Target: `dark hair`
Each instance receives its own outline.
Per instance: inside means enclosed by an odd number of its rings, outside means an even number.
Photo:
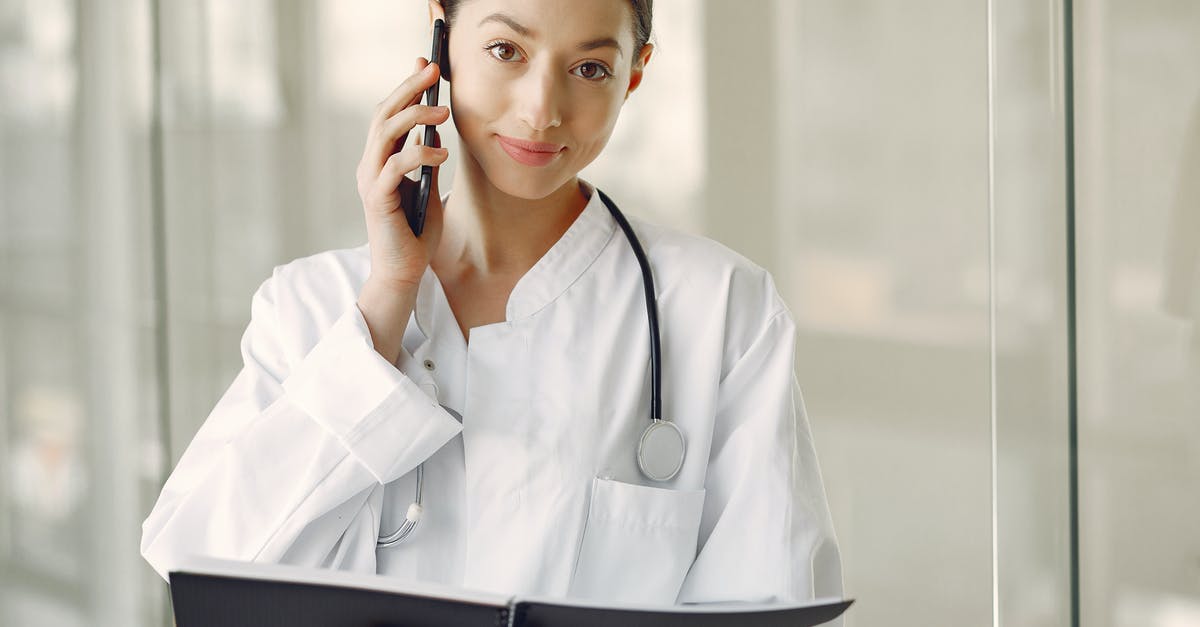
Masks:
[[[634,48],[631,56],[634,61],[642,48],[649,40],[652,27],[652,10],[653,0],[629,0],[633,15],[633,28]],[[461,4],[465,0],[439,0],[444,10],[447,27],[451,27],[455,20],[456,15]]]

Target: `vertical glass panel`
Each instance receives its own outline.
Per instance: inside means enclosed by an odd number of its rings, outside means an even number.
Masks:
[[[1062,4],[1055,0],[990,1],[993,183],[994,389],[995,402],[997,611],[1000,626],[1062,626],[1070,624],[1070,534],[1068,476],[1067,249],[1067,217]]]
[[[309,177],[300,156],[306,149],[299,126],[288,126],[296,104],[283,94],[277,50],[276,3],[255,0],[240,3],[211,1],[160,4],[163,106],[163,175],[166,236],[166,289],[171,429],[170,453],[177,459],[239,365],[238,340],[248,316],[249,296],[267,275],[291,233],[306,232],[303,197]],[[301,9],[308,3],[289,3],[285,6]],[[279,219],[287,206],[287,220]]]
[[[921,2],[784,0],[776,3],[778,120],[773,179],[778,219],[779,278],[799,327],[797,370],[813,426],[844,560],[846,594],[860,599],[848,614],[846,625],[984,625],[992,618],[991,497],[986,4],[927,0]]]
[[[1190,0],[1076,2],[1076,103],[1078,202],[1080,485],[1082,623],[1102,627],[1200,625],[1200,463],[1200,242],[1200,71],[1200,4]]]
[[[155,575],[141,560],[138,550],[141,520],[159,476],[155,403],[158,383],[153,362],[148,180],[150,49],[148,6],[139,0],[92,3],[0,1],[0,375],[0,625],[147,625],[160,623],[164,588],[149,585]]]

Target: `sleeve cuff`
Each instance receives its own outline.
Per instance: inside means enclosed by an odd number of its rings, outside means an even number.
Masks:
[[[367,323],[354,302],[331,327],[282,384],[290,400],[335,436],[384,484],[409,472],[462,430],[463,426],[429,394],[374,350]]]

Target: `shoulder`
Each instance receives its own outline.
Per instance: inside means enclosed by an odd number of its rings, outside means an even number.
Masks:
[[[370,269],[369,248],[364,244],[358,247],[329,250],[297,258],[274,267],[271,274],[263,280],[252,298],[251,313],[252,322],[275,331],[289,360],[300,360],[319,340],[327,329],[356,302]]]
[[[742,254],[711,238],[652,223],[636,218],[629,219],[653,267],[658,291],[665,294],[669,289],[713,297],[720,294],[737,303],[744,309],[754,309],[767,318],[788,310],[770,272]]]
[[[293,292],[296,297],[307,297],[313,300],[313,304],[333,300],[352,292],[355,299],[370,270],[370,261],[368,245],[364,244],[357,247],[328,250],[298,258],[274,267],[271,279],[283,289]]]
[[[713,239],[630,217],[630,223],[642,244],[652,267],[656,291],[664,316],[685,317],[689,320],[688,328],[696,328],[695,322],[720,331],[725,349],[735,355],[747,347],[770,325],[781,320],[787,325],[793,325],[793,319],[771,273],[742,254]],[[624,239],[624,234],[618,230],[617,236]]]

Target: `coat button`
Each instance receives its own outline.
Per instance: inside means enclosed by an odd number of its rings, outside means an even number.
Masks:
[[[425,359],[423,363],[425,369],[431,371],[435,370],[436,366],[434,362],[430,359]]]

